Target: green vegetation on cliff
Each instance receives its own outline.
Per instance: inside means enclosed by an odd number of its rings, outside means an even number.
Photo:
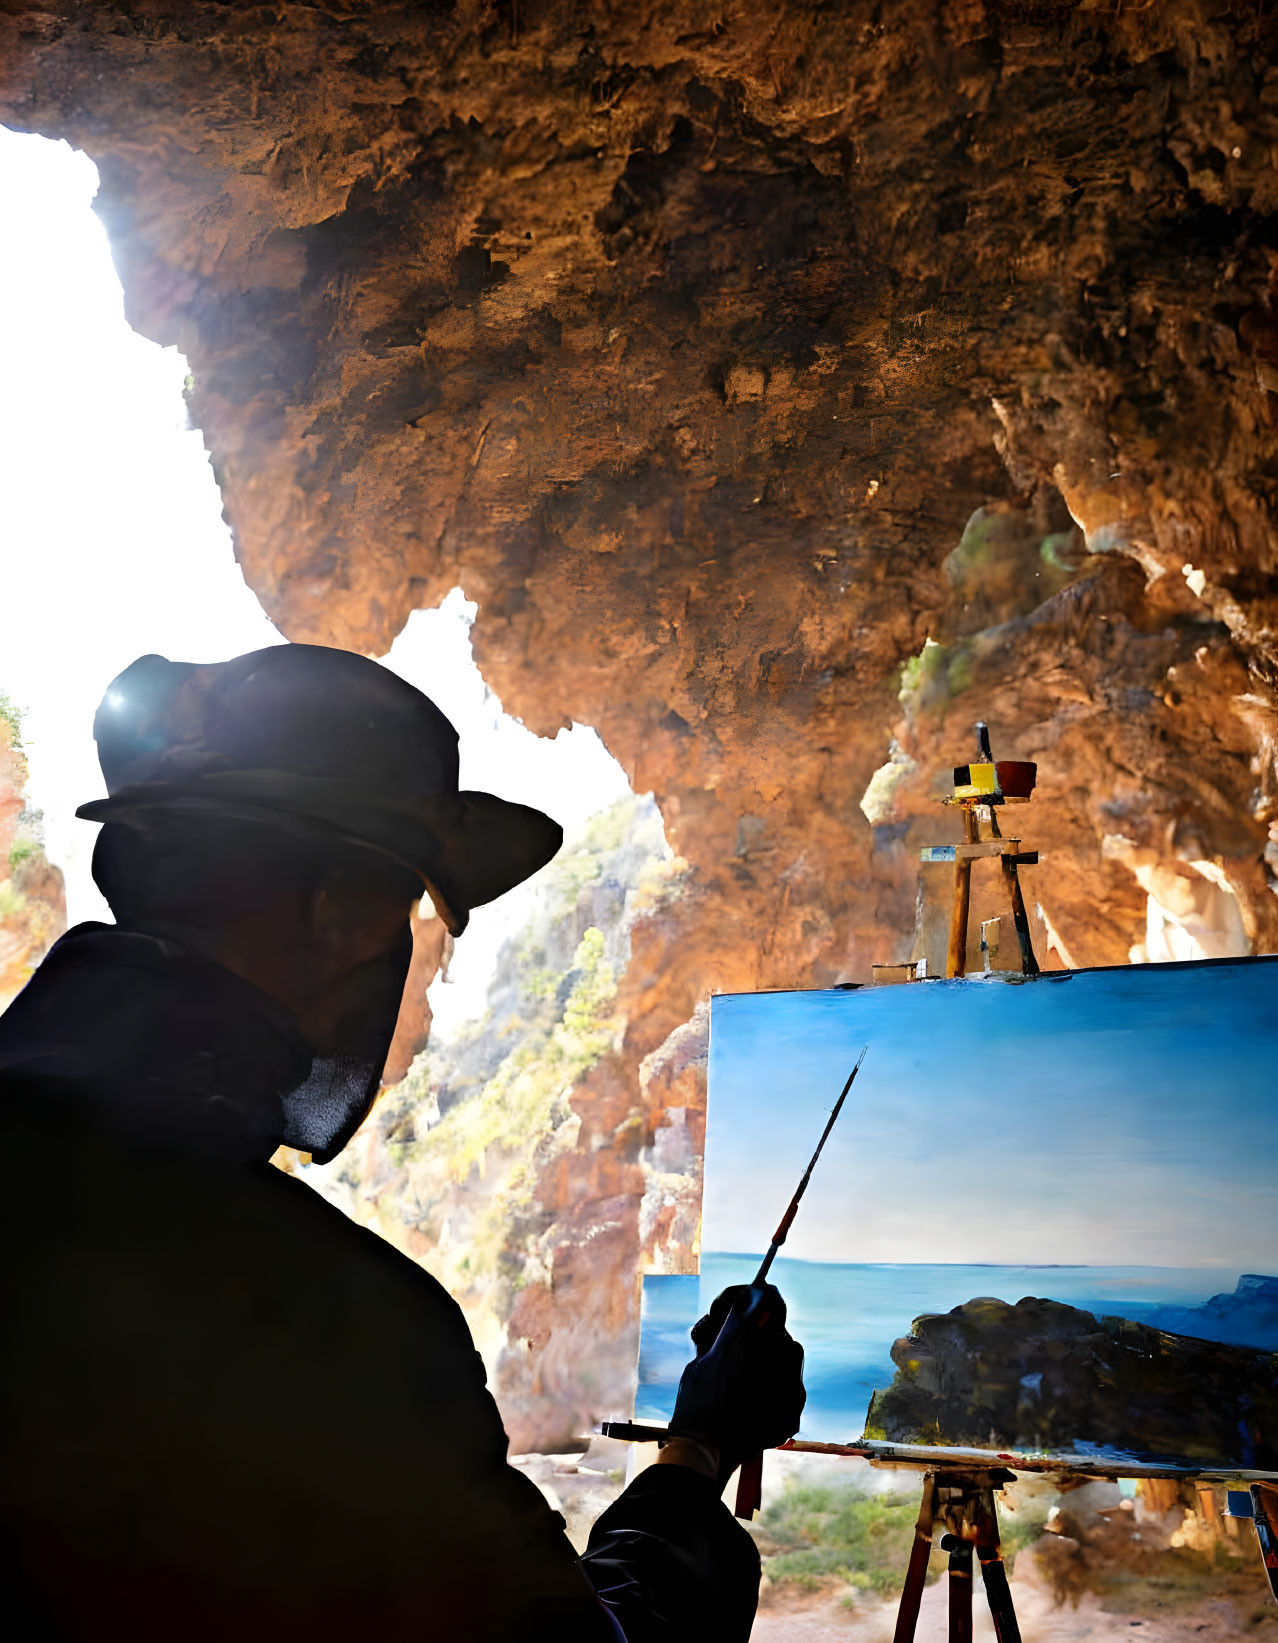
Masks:
[[[503,1062],[475,1099],[455,1105],[430,1132],[430,1148],[446,1161],[453,1181],[464,1181],[474,1168],[482,1174],[490,1148],[522,1152],[529,1140],[549,1132],[557,1102],[609,1047],[616,1029],[607,1014],[616,994],[616,978],[604,952],[604,936],[593,926],[582,935],[568,973],[573,983],[561,1012],[548,1031],[521,1044]],[[522,1184],[529,1160],[525,1160],[508,1178],[508,1188]],[[553,997],[558,989],[552,976],[538,991],[542,997]]]
[[[21,735],[22,712],[4,692],[0,691],[0,722],[8,728],[8,745],[19,752],[22,748]]]
[[[9,878],[0,882],[0,921],[16,916],[26,909],[27,902],[26,897],[16,887]]]
[[[483,1013],[434,1034],[401,1082],[384,1092],[356,1141],[333,1165],[306,1170],[308,1179],[342,1208],[427,1266],[459,1301],[492,1372],[506,1346],[506,1324],[521,1293],[551,1284],[562,1219],[576,1211],[572,1182],[587,1180],[593,1151],[577,1162],[582,1103],[595,1099],[589,1084],[601,1062],[620,1044],[626,1023],[617,992],[629,959],[631,927],[678,888],[680,867],[666,844],[660,815],[651,799],[631,795],[591,819],[529,887],[510,898],[508,930],[488,979]]]
[[[970,645],[962,641],[946,645],[928,639],[919,655],[907,659],[901,666],[898,697],[908,715],[935,714],[943,718],[950,701],[971,687],[973,680],[973,661]]]

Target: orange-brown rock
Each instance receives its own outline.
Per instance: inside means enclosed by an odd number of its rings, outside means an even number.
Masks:
[[[0,21],[0,118],[80,144],[102,169],[101,202],[135,326],[190,357],[192,413],[208,440],[247,579],[288,635],[382,651],[408,614],[459,583],[478,604],[476,655],[507,708],[544,732],[572,719],[595,725],[642,790],[652,789],[687,873],[682,896],[636,930],[617,1001],[623,1041],[577,1091],[592,1204],[629,1203],[620,1237],[677,1266],[690,1211],[648,1198],[641,1158],[695,1101],[644,1065],[713,988],[829,983],[930,945],[944,899],[931,877],[917,907],[917,846],[954,836],[935,803],[938,771],[969,756],[971,721],[988,718],[999,755],[1040,761],[1040,791],[1019,825],[1045,858],[1024,874],[1037,943],[1051,963],[1119,962],[1174,938],[1267,948],[1278,943],[1266,832],[1277,794],[1274,393],[1278,392],[1278,36],[1251,0],[1099,7],[978,0],[646,6],[562,3],[226,5],[13,0]],[[576,1328],[568,1281],[582,1217],[569,1215],[549,1301],[525,1301],[527,1340]]]
[[[452,941],[441,921],[436,918],[415,918],[413,925],[413,952],[399,1015],[384,1071],[384,1079],[387,1084],[397,1084],[407,1073],[415,1056],[423,1049],[429,1037],[432,1015],[427,990],[445,963]]]
[[[66,928],[65,893],[61,871],[48,862],[42,847],[38,815],[32,815],[24,800],[28,766],[21,747],[18,716],[0,695],[0,1012],[11,1002],[50,947]]]

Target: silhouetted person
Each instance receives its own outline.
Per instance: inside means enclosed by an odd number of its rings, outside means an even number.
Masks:
[[[373,1102],[409,968],[413,907],[425,893],[450,931],[551,859],[561,830],[540,812],[458,788],[456,732],[427,698],[376,664],[342,651],[287,645],[204,668],[144,657],[111,685],[94,725],[109,796],[79,812],[102,823],[93,871],[119,922],[78,926],[58,943],[0,1022],[5,1237],[0,1455],[0,1574],[7,1636],[182,1643],[204,1640],[599,1639],[745,1638],[757,1600],[758,1554],[718,1497],[739,1456],[792,1434],[802,1405],[801,1352],[780,1325],[703,1356],[686,1373],[673,1426],[682,1433],[602,1517],[581,1560],[537,1488],[506,1463],[507,1441],[460,1309],[424,1271],[268,1161],[281,1142],[328,1161],[345,1145]]]

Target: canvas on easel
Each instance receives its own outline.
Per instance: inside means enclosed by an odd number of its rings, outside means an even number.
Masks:
[[[718,996],[712,1010],[701,1277],[646,1280],[637,1419],[667,1418],[691,1322],[725,1284],[748,1281],[850,1067],[865,1043],[870,1053],[773,1273],[807,1353],[808,1402],[801,1437],[843,1444],[863,1434],[896,1444],[948,1444],[1022,1454],[1065,1454],[1278,1472],[1278,1105],[1271,1090],[1278,1056],[1278,958],[915,983],[882,988]]]

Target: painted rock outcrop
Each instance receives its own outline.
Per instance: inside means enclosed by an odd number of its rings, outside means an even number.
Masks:
[[[975,1299],[943,1315],[921,1316],[891,1350],[898,1371],[890,1387],[874,1394],[866,1424],[867,1435],[898,1441],[1068,1452],[1097,1445],[1130,1454],[1266,1469],[1278,1463],[1278,1354],[1181,1336],[1123,1318],[1101,1317],[1055,1301],[1027,1298],[1013,1305],[994,1299]]]
[[[1065,966],[1278,945],[1269,825],[1278,813],[1274,409],[1278,383],[1278,34],[1252,0],[1099,8],[971,0],[742,5],[712,15],[686,0],[645,8],[557,3],[444,7],[13,2],[0,15],[0,119],[82,145],[101,167],[104,216],[137,328],[189,355],[191,416],[205,432],[247,579],[288,636],[381,652],[409,613],[460,584],[479,604],[476,656],[506,706],[539,730],[589,722],[656,803],[687,873],[681,896],[635,927],[616,1006],[626,1026],[575,1096],[615,1168],[633,1255],[663,1214],[640,1160],[673,1127],[645,1093],[696,1085],[697,1053],[663,1050],[711,989],[830,983],[927,945],[938,914],[934,887],[918,899],[917,844],[943,841],[937,773],[969,755],[971,721],[988,718],[999,756],[1040,761],[1027,892],[1040,949]],[[527,1338],[577,1330],[565,1243],[563,1285]]]

